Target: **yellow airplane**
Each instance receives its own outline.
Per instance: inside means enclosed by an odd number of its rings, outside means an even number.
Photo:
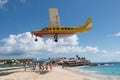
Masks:
[[[44,28],[41,30],[36,30],[31,32],[33,36],[34,34],[36,36],[35,41],[39,41],[37,39],[37,37],[46,38],[54,38],[55,40],[53,41],[58,42],[58,38],[63,38],[71,36],[75,34],[80,34],[78,33],[86,32],[92,29],[92,19],[90,18],[88,18],[85,24],[81,26],[72,27],[66,26],[60,26],[60,19],[58,15],[58,11],[57,8],[50,8],[49,10],[50,24],[49,26]]]

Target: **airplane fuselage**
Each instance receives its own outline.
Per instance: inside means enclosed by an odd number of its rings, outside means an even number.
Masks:
[[[58,34],[58,37],[63,38],[61,37],[66,37],[76,34],[83,32],[85,32],[91,29],[92,28],[78,27],[73,28],[75,27],[55,27],[57,28],[51,27],[47,27],[41,30],[33,31],[32,34],[34,34],[36,36],[42,37],[51,38],[56,34]]]

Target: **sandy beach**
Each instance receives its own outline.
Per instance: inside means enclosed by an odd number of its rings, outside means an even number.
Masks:
[[[40,73],[39,71],[38,73],[38,68],[35,70],[31,70],[30,68],[25,71],[23,70],[25,69],[18,69],[4,72],[4,74],[2,75],[0,75],[0,80],[105,80],[107,79],[102,79],[104,78],[100,79],[100,78],[97,79],[97,77],[94,78],[89,76],[79,74],[71,71],[72,70],[67,69],[63,69],[60,67],[54,67],[53,70],[49,71],[51,70],[47,71],[45,71]],[[115,79],[110,79],[110,77],[108,80],[117,80]]]

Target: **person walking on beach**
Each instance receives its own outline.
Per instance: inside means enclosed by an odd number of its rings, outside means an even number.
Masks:
[[[46,63],[45,68],[46,66],[46,71],[48,71],[48,63]]]
[[[62,64],[62,68],[64,68],[64,64],[65,65],[63,60]]]
[[[49,65],[51,71],[52,69],[52,63],[50,61]]]
[[[37,69],[36,68],[37,63],[33,63],[33,70]]]
[[[42,63],[40,61],[39,66],[39,72],[42,68]]]
[[[24,71],[26,71],[26,62],[23,63]]]

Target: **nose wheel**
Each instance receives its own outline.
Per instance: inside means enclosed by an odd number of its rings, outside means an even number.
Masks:
[[[36,36],[34,40],[36,43],[38,40]]]
[[[39,39],[35,38],[35,42],[39,41],[37,40]]]
[[[55,33],[54,38],[55,40],[53,41],[58,42],[58,35],[56,34]]]
[[[36,35],[34,41],[37,42],[38,40]],[[32,39],[34,36],[32,35],[34,35],[31,31],[31,35]]]

